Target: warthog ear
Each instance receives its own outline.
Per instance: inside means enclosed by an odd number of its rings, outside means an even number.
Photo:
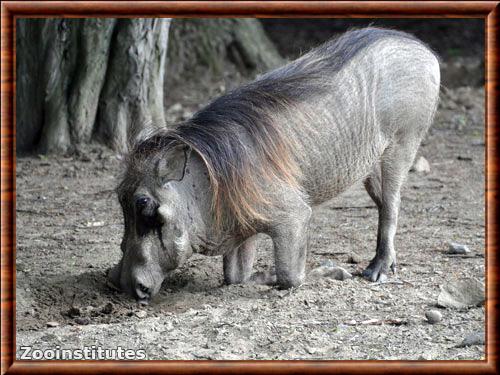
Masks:
[[[173,180],[178,181],[182,180],[185,174],[191,150],[188,146],[183,145],[179,145],[171,148],[163,154],[161,158],[158,160],[156,170],[158,176],[162,184]]]

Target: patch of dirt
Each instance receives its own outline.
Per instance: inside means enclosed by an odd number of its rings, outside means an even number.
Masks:
[[[425,321],[425,312],[436,307],[440,286],[472,276],[484,283],[485,268],[484,155],[484,92],[482,88],[463,87],[444,91],[436,120],[418,153],[429,161],[432,170],[427,174],[411,173],[403,191],[399,227],[396,239],[399,263],[398,282],[373,284],[358,276],[345,281],[309,277],[300,288],[284,291],[261,285],[222,286],[222,261],[220,257],[193,256],[183,267],[169,276],[155,302],[142,309],[127,297],[108,288],[105,283],[105,271],[119,260],[123,225],[120,208],[114,193],[121,167],[120,157],[95,144],[70,157],[22,157],[17,160],[17,345],[31,345],[40,349],[55,347],[74,348],[93,345],[145,349],[149,359],[478,359],[485,356],[484,345],[456,347],[468,334],[485,328],[484,306],[463,310],[439,309],[443,316],[441,322],[432,325]],[[361,185],[357,186],[315,211],[311,230],[308,271],[330,260],[357,276],[374,255],[378,212]],[[263,271],[273,266],[270,240],[262,237],[255,271]],[[446,255],[448,240],[467,245],[472,251],[466,256]],[[169,112],[173,121],[194,108],[180,106]],[[356,264],[348,260],[352,251],[359,255],[361,262]],[[359,324],[373,319],[384,320],[385,324]]]

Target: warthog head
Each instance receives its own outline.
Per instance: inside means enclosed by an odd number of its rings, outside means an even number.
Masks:
[[[200,215],[200,204],[195,201],[200,198],[195,184],[201,179],[192,176],[200,171],[195,162],[187,162],[194,159],[186,146],[175,146],[166,152],[152,157],[135,156],[127,162],[127,170],[122,182],[117,190],[118,196],[123,212],[125,228],[121,245],[122,259],[108,274],[108,281],[115,287],[136,298],[140,303],[147,304],[159,291],[166,274],[179,266],[192,254],[191,237],[204,228],[204,221]]]

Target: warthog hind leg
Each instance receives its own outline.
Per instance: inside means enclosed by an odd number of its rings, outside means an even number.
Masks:
[[[365,181],[365,186],[367,191],[378,207],[379,218],[377,240],[376,254],[367,267],[363,272],[363,276],[372,281],[383,282],[387,280],[387,276],[390,270],[396,273],[396,253],[394,245],[394,238],[396,233],[400,202],[400,190],[415,156],[419,144],[414,139],[406,143],[393,142],[384,152],[380,166],[382,168],[375,168],[371,175]]]

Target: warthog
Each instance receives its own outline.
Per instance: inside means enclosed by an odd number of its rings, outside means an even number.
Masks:
[[[252,280],[252,265],[255,254],[255,234],[262,233],[269,235],[273,241],[275,262],[274,281],[282,288],[297,286],[304,280],[308,232],[313,207],[331,199],[362,179],[368,193],[378,207],[379,219],[376,253],[363,275],[372,281],[385,281],[390,270],[396,271],[396,255],[394,244],[400,200],[400,190],[423,137],[432,122],[437,104],[440,85],[439,60],[422,42],[404,32],[375,28],[366,28],[347,32],[282,67],[261,76],[256,80],[218,98],[188,120],[138,141],[128,156],[125,175],[117,190],[125,221],[121,262],[107,275],[111,283],[146,304],[158,291],[167,273],[178,267],[194,253],[222,256],[225,283],[244,283]]]

